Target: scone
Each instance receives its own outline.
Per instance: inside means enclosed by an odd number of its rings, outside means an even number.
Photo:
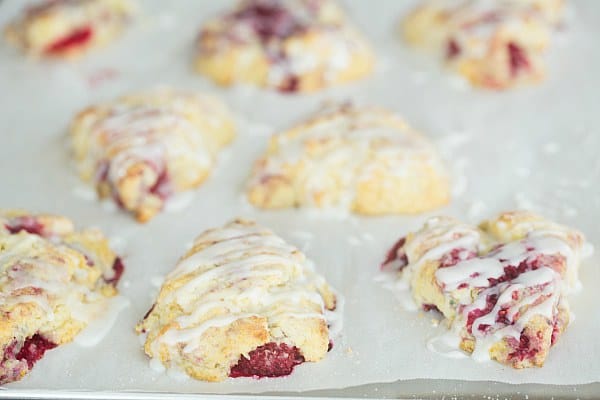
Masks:
[[[459,2],[443,0],[425,1],[405,18],[402,26],[405,37],[409,44],[432,50],[440,55],[450,67],[462,75],[474,85],[494,89],[503,89],[522,84],[539,82],[544,76],[544,67],[543,56],[552,32],[561,19],[564,0],[470,0]]]
[[[443,163],[429,140],[408,126],[401,118],[390,112],[375,108],[360,108],[346,104],[322,112],[287,131],[272,137],[265,155],[256,162],[247,192],[248,199],[253,205],[264,208],[309,207],[370,215],[423,212],[446,204],[449,200],[449,183]]]
[[[235,128],[231,115],[224,105],[215,99],[194,93],[162,88],[156,90],[124,96],[112,102],[89,107],[76,116],[70,127],[72,146],[81,177],[86,181],[93,181],[101,198],[112,197],[123,210],[131,212],[140,222],[146,222],[157,214],[172,195],[199,186],[208,176],[216,160],[218,151],[233,139]]]
[[[6,27],[5,34],[7,40],[28,54],[45,57],[71,57],[82,54],[93,48],[102,46],[114,40],[123,30],[131,19],[133,11],[132,3],[128,0],[44,0],[33,6],[27,7],[19,18]]]
[[[202,29],[197,41],[196,69],[222,85],[245,83],[274,88],[283,92],[307,92],[362,78],[369,74],[373,67],[373,55],[363,36],[352,26],[344,12],[334,0],[241,0],[234,9],[207,22]]]
[[[76,335],[107,308],[109,298],[117,294],[116,286],[124,269],[122,262],[109,247],[107,239],[97,230],[75,231],[71,221],[61,216],[30,214],[23,211],[0,210],[0,385],[22,379],[43,356],[46,351],[73,340]]]
[[[327,353],[330,341],[325,312],[336,308],[336,296],[322,277],[314,272],[312,264],[300,251],[269,231],[249,221],[236,220],[220,228],[206,231],[196,239],[193,246],[166,278],[154,305],[137,327],[137,332],[145,336],[145,353],[168,368],[204,381],[220,381],[230,377],[276,377],[290,374],[295,366],[305,361],[312,362],[321,360]]]
[[[430,219],[422,229],[403,238],[392,248],[383,266],[398,271],[398,277],[410,286],[415,302],[426,310],[436,309],[447,319],[450,329],[456,336],[458,346],[477,360],[492,359],[515,368],[542,367],[550,349],[554,345],[569,323],[570,315],[566,295],[578,282],[578,270],[586,245],[582,234],[567,227],[559,225],[529,212],[505,212],[477,227],[463,224],[453,218],[439,217]]]

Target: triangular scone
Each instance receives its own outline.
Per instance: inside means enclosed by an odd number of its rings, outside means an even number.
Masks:
[[[175,269],[167,276],[154,305],[137,327],[138,333],[145,335],[145,352],[158,363],[201,380],[220,381],[228,377],[251,376],[280,376],[290,374],[295,365],[305,361],[318,361],[324,357],[330,344],[329,332],[325,312],[336,308],[336,298],[324,278],[314,272],[312,264],[300,251],[266,229],[246,220],[236,220],[220,228],[206,231],[196,239],[192,248],[179,262]]]
[[[35,5],[26,8],[20,18],[7,26],[5,33],[6,39],[30,55],[45,57],[71,57],[80,55],[95,47],[104,45],[114,40],[123,30],[129,22],[133,13],[132,3],[128,0],[41,0]]]
[[[446,317],[457,345],[478,360],[493,359],[516,368],[542,366],[550,348],[558,339],[569,323],[570,315],[566,296],[578,283],[577,277],[580,261],[587,249],[582,233],[549,221],[529,212],[507,212],[482,223],[480,227],[470,226],[448,217],[431,218],[422,229],[403,238],[390,250],[383,267],[398,270],[398,279],[404,280],[410,287],[417,305],[427,310],[436,309]]]
[[[425,1],[403,20],[403,31],[406,39],[411,45],[431,49],[441,55],[451,67],[470,81],[473,85],[496,89],[508,88],[519,84],[537,82],[544,78],[543,54],[548,45],[551,33],[559,22],[562,16],[563,0],[469,0],[460,2],[444,0]]]
[[[370,49],[364,38],[349,22],[344,12],[335,0],[240,0],[234,9],[207,22],[198,37],[196,63],[197,70],[223,85],[239,83],[249,83],[288,92],[301,92],[312,91],[333,85],[362,78],[372,71],[373,57]]]
[[[49,215],[36,215],[21,211],[0,210],[0,385],[21,379],[28,373],[47,350],[70,341],[93,320],[107,310],[109,298],[117,294],[116,287],[124,268],[120,260],[110,249],[106,238],[97,230],[75,231],[72,222],[64,217]]]
[[[71,125],[70,131],[74,155],[82,178],[87,181],[93,181],[101,198],[112,197],[120,207],[132,213],[141,223],[155,216],[163,207],[168,198],[174,194],[197,187],[205,180],[214,164],[219,150],[233,139],[235,127],[229,112],[222,103],[211,97],[172,89],[163,88],[146,92],[124,96],[112,102],[89,107],[78,114]]]
[[[445,168],[436,151],[428,139],[408,126],[401,118],[385,110],[374,108],[357,108],[351,105],[345,105],[323,112],[285,132],[272,137],[267,152],[255,165],[247,192],[249,201],[256,206],[264,208],[307,207],[339,210],[371,215],[382,214],[423,212],[443,205],[449,201],[449,183]]]

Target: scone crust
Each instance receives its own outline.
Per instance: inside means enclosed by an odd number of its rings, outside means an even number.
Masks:
[[[11,22],[5,29],[5,36],[8,41],[29,55],[37,57],[75,58],[95,48],[103,46],[113,41],[125,28],[134,13],[134,4],[129,0],[47,0],[25,9],[20,17]]]
[[[319,361],[328,351],[329,339],[328,326],[324,316],[325,311],[336,308],[336,297],[323,278],[314,272],[310,263],[300,251],[289,245],[269,231],[248,220],[236,220],[221,228],[208,230],[196,239],[193,246],[167,277],[153,306],[137,327],[137,332],[146,336],[144,350],[148,356],[159,361],[166,367],[181,371],[197,379],[208,381],[222,381],[232,374],[232,370],[243,357],[250,358],[252,352],[266,345],[284,345],[298,350],[304,361]]]
[[[32,214],[26,211],[0,209],[0,296],[4,299],[0,304],[0,385],[22,379],[47,350],[70,341],[98,315],[106,309],[108,299],[117,294],[116,286],[123,272],[123,265],[118,257],[109,247],[107,239],[97,230],[76,231],[71,221],[64,217],[45,214]]]
[[[422,212],[445,205],[450,198],[449,181],[444,165],[432,144],[422,135],[408,126],[401,118],[386,110],[375,108],[360,108],[350,105],[342,105],[325,111],[285,132],[276,135],[271,138],[266,154],[256,162],[247,191],[249,202],[258,207],[268,208],[309,207],[347,211],[367,215],[373,215]]]
[[[402,22],[402,32],[407,42],[416,47],[432,50],[438,53],[451,68],[463,76],[475,86],[493,89],[505,89],[519,85],[537,83],[544,79],[545,71],[543,60],[543,54],[549,43],[551,34],[561,20],[564,0],[527,0],[521,1],[503,0],[496,2],[488,2],[473,0],[458,4],[448,4],[442,1],[433,0],[424,2],[405,17]]]
[[[174,194],[197,187],[207,178],[215,162],[219,150],[232,141],[235,135],[235,127],[231,114],[221,102],[209,96],[167,88],[160,88],[144,92],[127,95],[109,103],[92,106],[80,112],[71,123],[70,134],[74,156],[82,179],[94,183],[100,198],[113,198],[119,206],[134,215],[139,222],[146,222],[157,214],[163,207],[167,199]]]
[[[394,248],[386,261],[387,265],[398,270],[399,277],[409,284],[416,303],[426,310],[435,309],[445,317],[450,329],[460,337],[460,348],[479,360],[492,359],[517,369],[543,366],[551,346],[555,344],[568,325],[570,316],[566,295],[577,283],[577,274],[585,242],[583,235],[576,230],[557,224],[531,212],[514,211],[502,213],[492,219],[485,221],[478,227],[464,224],[450,217],[437,217],[429,220],[421,230],[409,234]]]
[[[197,41],[196,70],[222,85],[244,83],[273,88],[285,92],[308,92],[343,83],[360,79],[370,74],[373,67],[373,56],[370,48],[363,36],[351,25],[341,7],[334,0],[323,0],[316,2],[308,0],[240,0],[234,9],[207,22],[203,27]]]

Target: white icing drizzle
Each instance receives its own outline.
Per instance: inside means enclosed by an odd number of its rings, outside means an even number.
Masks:
[[[290,318],[322,319],[331,325],[330,335],[337,334],[341,327],[341,318],[343,303],[341,296],[337,297],[337,308],[335,313],[327,311],[320,290],[327,287],[323,278],[315,273],[313,265],[295,248],[271,232],[252,223],[235,221],[220,229],[209,230],[196,239],[191,253],[181,259],[173,271],[168,274],[155,307],[170,307],[175,304],[183,311],[175,316],[169,328],[161,331],[151,346],[152,356],[157,356],[160,349],[166,346],[172,349],[182,344],[183,353],[193,353],[201,343],[203,335],[212,328],[226,327],[239,320],[252,317],[265,318],[268,326],[277,326],[279,321]]]
[[[76,341],[84,345],[92,346],[98,343],[110,329],[120,310],[127,306],[128,302],[120,297],[108,298],[100,292],[94,283],[89,281],[88,270],[77,267],[81,261],[79,253],[85,250],[76,243],[64,243],[59,235],[48,238],[23,232],[16,234],[4,234],[0,229],[0,310],[10,310],[22,305],[35,305],[32,311],[41,327],[44,323],[56,320],[56,310],[66,310],[70,317],[83,323],[85,329],[76,336]],[[0,227],[3,219],[0,215]]]
[[[140,163],[149,165],[159,177],[171,173],[170,168],[184,161],[187,167],[185,171],[178,169],[177,174],[187,174],[186,181],[198,181],[214,163],[217,150],[221,145],[211,129],[218,129],[230,119],[224,106],[208,97],[193,93],[180,92],[167,88],[160,88],[149,92],[122,97],[111,103],[94,107],[76,120],[73,126],[73,146],[82,176],[87,177],[95,176],[96,181],[106,180],[114,185],[130,173],[130,168],[134,165]],[[168,176],[163,185],[170,185],[168,189],[158,188],[170,192],[177,190]],[[173,201],[168,207],[175,210],[185,205],[185,201]]]
[[[403,178],[425,168],[430,168],[441,176],[445,176],[445,170],[440,158],[430,142],[423,136],[414,131],[395,115],[378,109],[367,108],[360,110],[352,106],[341,106],[332,110],[327,110],[322,114],[290,131],[273,137],[273,148],[278,149],[267,155],[260,168],[250,181],[250,187],[258,186],[271,176],[286,176],[293,181],[299,204],[306,206],[346,213],[351,208],[359,184],[373,180],[380,175]],[[293,178],[284,171],[294,170]]]
[[[452,264],[438,268],[434,273],[443,295],[455,304],[457,315],[451,322],[451,330],[441,337],[431,339],[426,346],[433,351],[452,357],[459,357],[458,345],[465,335],[473,337],[475,346],[472,356],[476,361],[490,360],[490,348],[503,338],[514,338],[518,344],[522,332],[532,318],[540,316],[552,322],[561,309],[568,312],[568,305],[564,296],[577,281],[577,270],[582,257],[590,254],[589,248],[578,233],[556,224],[525,214],[521,218],[515,217],[510,228],[499,220],[496,225],[506,237],[506,242],[494,245],[495,241],[504,239],[488,236],[478,229],[463,225],[450,218],[434,218],[429,220],[421,231],[411,235],[402,250],[410,263],[395,277],[396,291],[404,291],[413,284],[411,279],[425,261],[440,260],[453,254],[455,258]],[[469,315],[475,311],[479,313],[472,322],[471,335],[466,331]],[[520,232],[525,238],[515,241],[508,239],[516,232]],[[512,275],[506,275],[508,266]]]

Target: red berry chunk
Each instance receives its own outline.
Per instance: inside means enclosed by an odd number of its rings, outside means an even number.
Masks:
[[[60,53],[79,46],[83,46],[90,41],[93,35],[93,30],[88,26],[77,29],[73,31],[68,35],[64,37],[59,39],[51,44],[46,48],[46,52],[50,54],[55,54]]]
[[[297,347],[288,345],[284,343],[276,343],[272,342],[257,348],[249,353],[249,358],[242,356],[236,365],[231,368],[230,373],[230,377],[255,377],[259,378],[264,377],[274,377],[285,376],[291,374],[295,366],[304,362],[305,360]]]

